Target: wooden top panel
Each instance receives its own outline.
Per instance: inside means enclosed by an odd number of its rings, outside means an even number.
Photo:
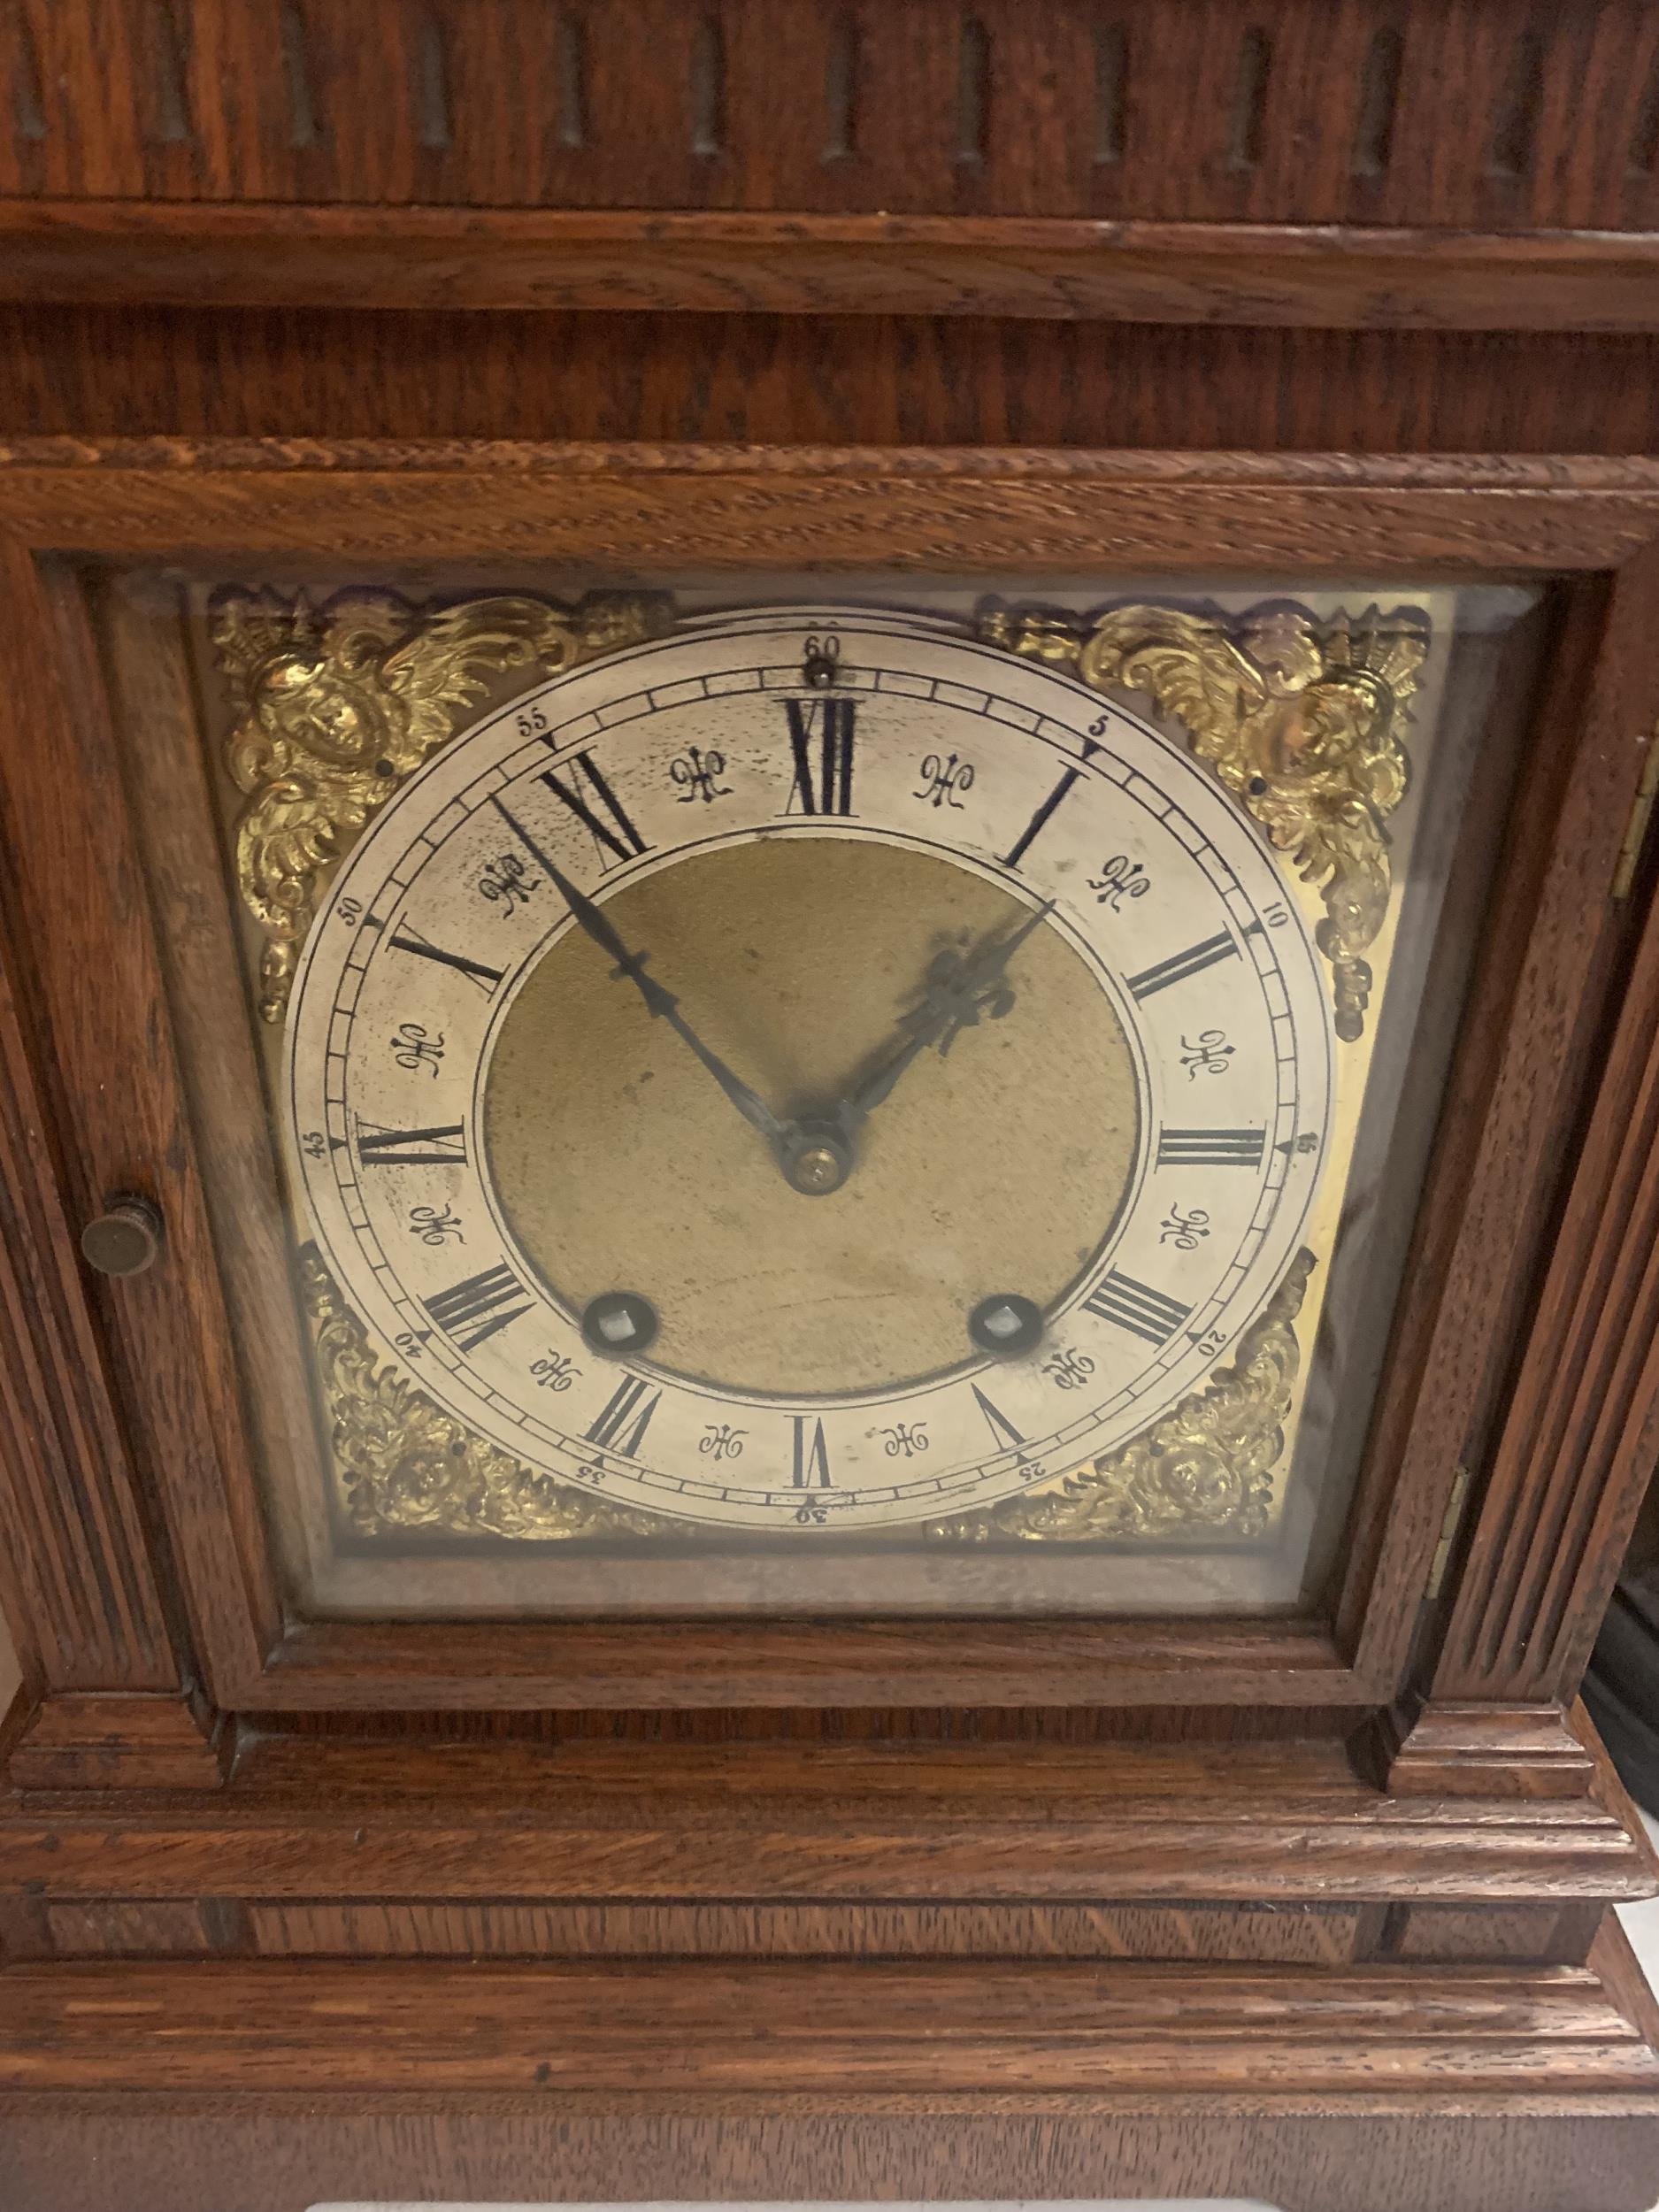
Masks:
[[[1659,14],[1639,0],[1564,8],[1533,0],[16,0],[0,13],[0,197],[526,208],[793,211],[1538,228],[1642,229],[1659,223]]]

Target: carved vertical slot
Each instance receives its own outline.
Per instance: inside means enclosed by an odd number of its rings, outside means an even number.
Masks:
[[[851,158],[857,151],[859,88],[861,58],[859,30],[851,11],[843,10],[830,26],[825,74],[826,133],[823,157],[826,162]]]
[[[1518,180],[1529,174],[1532,166],[1542,91],[1541,41],[1535,34],[1525,34],[1517,40],[1511,65],[1494,119],[1487,167],[1489,175]]]
[[[561,5],[557,12],[555,32],[557,75],[556,131],[558,145],[569,150],[586,146],[588,136],[588,73],[586,26],[580,13],[571,5]]]
[[[1117,163],[1124,157],[1127,131],[1128,39],[1126,28],[1120,21],[1097,22],[1094,37],[1094,160],[1098,165]]]
[[[448,150],[453,142],[449,74],[449,64],[443,23],[434,9],[427,8],[422,14],[417,52],[417,97],[419,143],[424,150],[437,151]]]
[[[288,143],[296,150],[316,147],[320,139],[317,108],[312,87],[307,28],[296,0],[283,0],[280,19],[280,41],[289,121]]]
[[[1386,173],[1391,160],[1402,78],[1403,43],[1400,32],[1390,25],[1378,28],[1369,43],[1362,67],[1351,173],[1357,177],[1379,178]]]
[[[724,150],[726,137],[726,56],[721,24],[710,11],[702,13],[694,27],[690,68],[691,150],[700,157],[716,157]]]
[[[956,161],[964,166],[983,166],[987,154],[990,81],[990,41],[983,22],[977,16],[968,15],[962,19],[959,44]]]
[[[144,136],[150,143],[160,145],[187,142],[192,136],[183,44],[173,0],[151,0],[146,17],[149,88],[148,117]]]
[[[1659,165],[1659,58],[1655,58],[1648,74],[1637,112],[1627,156],[1627,174],[1633,179],[1651,180]]]
[[[47,134],[41,65],[32,28],[21,0],[13,0],[9,12],[12,30],[13,77],[12,89],[12,107],[14,129],[19,139],[35,143],[44,140]]]
[[[1271,70],[1272,50],[1271,37],[1264,29],[1258,26],[1248,27],[1240,41],[1227,142],[1227,166],[1239,171],[1252,171],[1260,166],[1267,94]]]

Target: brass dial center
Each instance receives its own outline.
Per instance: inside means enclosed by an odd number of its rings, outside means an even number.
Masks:
[[[959,1366],[973,1356],[966,1317],[988,1293],[1015,1283],[1047,1310],[1087,1266],[1124,1200],[1140,1140],[1134,1062],[1125,1033],[1093,970],[1054,926],[1041,923],[1009,961],[1013,1008],[920,1055],[849,1139],[815,1120],[895,1039],[934,963],[1029,920],[1031,909],[964,866],[873,839],[823,835],[757,839],[701,852],[630,884],[604,902],[605,914],[670,989],[695,1028],[781,1118],[796,1118],[803,1141],[781,1156],[736,1113],[703,1068],[580,932],[568,929],[543,954],[503,1017],[488,1067],[484,1121],[490,1173],[505,1219],[525,1259],[574,1310],[620,1283],[649,1297],[662,1323],[651,1363],[714,1385],[764,1394],[838,1394],[875,1389]]]

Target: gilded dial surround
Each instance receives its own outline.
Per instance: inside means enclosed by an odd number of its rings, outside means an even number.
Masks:
[[[1294,1258],[1327,1139],[1332,1030],[1316,952],[1256,832],[1169,740],[1062,672],[976,645],[955,622],[816,608],[710,618],[564,676],[456,737],[385,809],[335,880],[297,975],[287,1059],[296,1156],[326,1263],[371,1328],[436,1401],[527,1465],[627,1506],[747,1528],[800,1532],[934,1519],[1011,1495],[1116,1448],[1209,1380],[1274,1294]],[[557,1256],[557,1214],[526,1196],[534,1054],[511,1046],[513,1011],[567,984],[636,1058],[675,1045],[571,919],[514,825],[609,914],[641,913],[651,971],[784,1112],[841,1067],[866,1010],[872,1048],[903,1014],[903,953],[839,1000],[818,1057],[757,1033],[767,995],[723,994],[688,926],[683,966],[668,941],[675,874],[717,862],[783,887],[794,852],[832,918],[837,866],[861,872],[862,958],[890,878],[921,963],[1007,914],[1046,912],[1007,970],[1013,1005],[923,1054],[871,1118],[848,1189],[820,1202],[772,1185],[764,1145],[688,1059],[677,1064],[692,1129],[664,1118],[665,1174],[695,1191],[710,1142],[721,1157],[705,1189],[710,1223],[747,1161],[771,1219],[861,1209],[884,1158],[895,1167],[867,1254],[877,1278],[965,1173],[1005,1149],[1008,1176],[983,1178],[975,1219],[1008,1192],[1006,1249],[1063,1221],[1041,1286],[1049,1326],[1034,1355],[999,1363],[894,1321],[890,1283],[866,1302],[892,1345],[714,1376],[721,1330],[705,1327],[695,1357],[664,1341],[633,1363],[598,1359],[581,1340],[574,1303],[587,1290]],[[626,1209],[641,1179],[595,1149],[588,1261],[608,1202]],[[589,1097],[588,1149],[635,1079],[595,1039],[611,1100]],[[672,1240],[681,1294],[699,1280],[693,1202]],[[930,918],[913,888],[929,870],[970,899]],[[1064,1121],[1085,1113],[1090,1138],[1069,1169],[1043,1117]],[[941,1310],[964,1293],[941,1268],[924,1285]],[[813,996],[809,947],[781,999]],[[828,680],[810,656],[829,640],[838,650]],[[649,1265],[649,1231],[627,1256]],[[838,730],[853,763],[843,789]]]

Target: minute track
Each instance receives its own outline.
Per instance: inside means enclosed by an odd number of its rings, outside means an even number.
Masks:
[[[1301,1045],[1281,1062],[1264,994],[1271,987],[1283,1008],[1285,987],[1275,980],[1288,960],[1294,1018],[1318,1040],[1316,969],[1299,979],[1300,926],[1251,935],[1251,922],[1283,897],[1283,885],[1225,819],[1225,810],[1184,765],[1178,807],[1167,782],[1157,794],[1158,813],[1138,811],[1136,776],[1149,786],[1158,741],[1115,726],[1084,766],[1081,728],[1073,721],[1069,762],[1058,742],[1031,735],[1032,710],[998,699],[981,657],[956,675],[941,645],[936,686],[896,626],[868,634],[843,626],[842,667],[858,685],[856,818],[788,810],[795,765],[793,749],[776,741],[781,703],[766,687],[767,670],[799,668],[793,634],[764,654],[733,632],[730,653],[713,625],[695,638],[630,657],[629,686],[639,687],[649,664],[650,692],[670,704],[639,708],[637,750],[626,720],[609,717],[599,768],[626,810],[642,850],[630,849],[627,866],[603,846],[584,866],[615,863],[615,884],[594,911],[622,913],[629,885],[671,876],[688,859],[785,839],[843,838],[859,848],[934,853],[990,883],[1008,860],[1010,777],[1017,777],[1018,812],[1027,822],[1072,768],[1079,772],[1020,854],[1021,902],[1056,901],[1035,923],[1045,935],[1057,927],[1098,973],[1143,1052],[1138,1165],[1109,1248],[1092,1256],[1086,1280],[1103,1283],[1101,1267],[1190,1311],[1194,1331],[1218,1317],[1230,1339],[1249,1309],[1249,1284],[1270,1275],[1271,1248],[1283,1244],[1312,1187],[1307,1156],[1276,1150],[1284,1130],[1323,1129],[1324,1103]],[[569,1330],[568,1301],[551,1296],[516,1245],[515,1210],[498,1195],[480,1118],[489,1090],[494,1041],[543,952],[551,906],[530,904],[511,914],[480,902],[472,886],[480,856],[500,854],[502,831],[531,833],[520,848],[540,870],[555,862],[546,879],[569,903],[567,886],[587,897],[539,825],[554,818],[557,834],[589,842],[589,827],[545,785],[548,742],[515,748],[503,718],[450,748],[443,806],[426,815],[425,843],[397,836],[397,817],[420,783],[417,778],[375,823],[340,879],[362,866],[372,848],[384,850],[390,865],[359,875],[354,893],[396,933],[413,933],[469,966],[426,959],[431,996],[399,1003],[397,1014],[447,1038],[442,1080],[419,1069],[406,1076],[377,1059],[396,1026],[380,978],[385,951],[366,953],[349,1001],[349,1094],[352,1111],[391,1135],[364,1185],[373,1241],[419,1310],[485,1269],[488,1248],[468,1267],[472,1250],[431,1250],[410,1233],[411,1207],[442,1211],[438,1177],[455,1180],[455,1215],[472,1237],[492,1226],[529,1310],[478,1339],[469,1320],[439,1348],[461,1355],[458,1367],[428,1367],[423,1381],[472,1425],[565,1480],[574,1479],[581,1438],[601,1416],[621,1379],[598,1372]],[[924,1516],[942,1495],[954,1509],[1020,1483],[1036,1464],[1051,1475],[1140,1424],[1174,1392],[1204,1379],[1206,1356],[1179,1330],[1159,1344],[1091,1314],[1095,1340],[1075,1335],[1098,1363],[1086,1388],[1065,1396],[1041,1375],[1039,1360],[992,1370],[978,1367],[962,1340],[953,1371],[927,1372],[913,1385],[835,1394],[811,1405],[674,1371],[672,1334],[658,1348],[669,1367],[651,1376],[652,1413],[638,1449],[647,1456],[626,1471],[588,1442],[589,1486],[637,1500],[649,1494],[678,1511],[793,1533],[789,1515],[802,1495],[788,1480],[797,1418],[808,1448],[818,1441],[833,1473],[835,1526],[874,1525],[884,1516]],[[1164,1120],[1161,1069],[1169,1069],[1184,1090],[1168,1093],[1168,1103],[1187,1102],[1178,1059],[1180,1025],[1195,1038],[1206,1025],[1221,1025],[1203,996],[1224,976],[1222,1008],[1239,1052],[1225,1079],[1230,1111],[1202,1128],[1198,1111]],[[703,757],[718,749],[728,762],[718,810],[687,807],[677,820],[669,760],[687,757],[694,743]],[[1118,910],[1102,905],[1083,887],[1110,854],[1125,849],[1149,856],[1154,890]],[[1171,1202],[1209,1208],[1210,1235],[1167,1274],[1158,1256],[1157,1229]],[[929,753],[947,760],[953,754],[975,760],[973,784],[952,789],[961,807],[918,809],[918,763]],[[603,956],[646,1010],[649,984],[662,980],[632,947],[668,945],[656,925],[648,933],[623,930]],[[592,710],[602,671],[534,695],[547,704],[554,741]],[[1222,935],[1233,949],[1139,998],[1128,987],[1171,958],[1171,945],[1193,951]],[[883,1437],[899,1425],[926,1432],[926,1449],[910,1482],[894,1482]],[[539,1394],[528,1368],[555,1353],[585,1367],[565,1399]],[[1155,1165],[1168,1178],[1192,1169],[1210,1178],[1216,1192],[1239,1179],[1240,1196],[1220,1206],[1212,1192],[1155,1191],[1148,1178]],[[307,1157],[300,1164],[321,1208],[337,1208],[328,1228],[329,1250],[349,1256],[357,1238]],[[717,1465],[699,1453],[706,1434],[722,1422],[743,1433],[743,1456]],[[427,1149],[428,1132],[452,1132],[459,1123],[467,1161],[399,1156]],[[1018,1449],[987,1428],[972,1388],[974,1378],[1025,1442]],[[691,684],[676,672],[705,664],[725,688],[680,701]],[[880,650],[890,649],[908,687],[902,694],[880,688]],[[888,1115],[910,1116],[908,1077],[872,1125],[879,1131]],[[985,706],[964,709],[941,701],[948,684],[964,697],[973,688]],[[934,1186],[933,1164],[924,1163],[922,1191],[949,1192],[948,1164]],[[617,1212],[632,1211],[636,1193],[626,1180],[616,1191]],[[378,1278],[361,1286],[356,1303],[378,1309]],[[795,1101],[780,1095],[765,1105],[776,1125]],[[316,1107],[296,1102],[296,1130],[316,1122]],[[572,755],[554,750],[554,769],[569,782]],[[1183,932],[1170,926],[1170,913],[1207,918]],[[1236,957],[1247,942],[1271,949],[1272,958]],[[1210,1285],[1241,1285],[1220,1305]],[[1044,693],[1044,711],[1057,722],[1058,695]],[[999,1042],[1014,1038],[1018,1024],[998,1025]],[[484,741],[499,726],[503,742],[494,755]],[[983,1041],[963,1043],[964,1068]],[[1099,701],[1086,702],[1090,724],[1101,717]],[[537,1415],[557,1410],[561,1422],[551,1428]],[[375,1326],[392,1342],[391,1314]],[[689,1152],[682,1171],[689,1182],[697,1173]],[[1080,1286],[1064,1307],[1080,1313]],[[813,1542],[816,1525],[800,1530],[800,1541]],[[1093,1430],[1089,1405],[1107,1410]],[[495,972],[500,983],[468,972],[468,966]],[[743,732],[752,727],[757,741],[746,751]],[[1038,669],[1028,673],[1035,685],[1051,681]],[[496,825],[492,836],[479,826],[486,817]],[[1265,1184],[1257,1172],[1264,1161],[1272,1170]],[[415,956],[397,948],[407,971]],[[1179,905],[1160,910],[1164,893]],[[477,747],[474,766],[464,748]],[[996,747],[983,733],[995,726]]]

